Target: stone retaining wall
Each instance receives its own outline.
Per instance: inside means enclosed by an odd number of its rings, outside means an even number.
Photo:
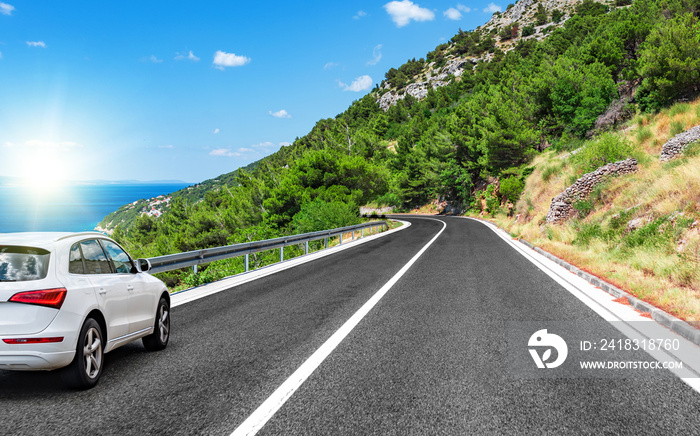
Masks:
[[[687,145],[700,139],[700,124],[688,130],[673,137],[663,145],[660,161],[665,162],[674,158],[683,153],[683,151]]]
[[[551,223],[555,224],[570,218],[574,212],[573,203],[584,199],[588,197],[595,186],[611,175],[619,175],[633,173],[637,171],[637,161],[633,158],[629,159],[607,164],[590,173],[585,174],[563,192],[554,198],[552,200],[549,211],[546,218],[547,223]]]

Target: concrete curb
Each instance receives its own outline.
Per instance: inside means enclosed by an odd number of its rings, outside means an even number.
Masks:
[[[516,239],[521,243],[530,248],[585,280],[591,284],[603,290],[617,298],[626,298],[630,305],[634,308],[642,312],[649,313],[654,320],[695,344],[700,345],[700,331],[686,322],[662,310],[657,308],[646,302],[641,300],[596,276],[592,275],[540,248],[523,239]],[[507,233],[509,233],[492,222],[478,218],[473,219],[487,222]]]

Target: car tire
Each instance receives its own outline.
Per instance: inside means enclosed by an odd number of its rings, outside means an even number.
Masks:
[[[65,368],[62,375],[64,380],[69,387],[80,389],[88,389],[94,387],[97,383],[101,375],[104,364],[104,345],[102,329],[98,323],[93,318],[88,318],[82,326],[78,339],[75,356],[70,365]]]
[[[170,306],[165,298],[161,298],[157,307],[153,333],[143,338],[142,341],[145,348],[150,351],[157,351],[165,349],[168,343],[170,335]]]

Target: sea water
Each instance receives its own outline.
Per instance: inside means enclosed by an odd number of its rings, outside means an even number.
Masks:
[[[58,186],[48,190],[43,190],[32,187],[7,184],[0,184],[0,233],[34,231],[59,231],[76,232],[94,229],[105,216],[122,206],[140,199],[145,199],[168,194],[187,187],[189,184],[169,184],[82,184]]]

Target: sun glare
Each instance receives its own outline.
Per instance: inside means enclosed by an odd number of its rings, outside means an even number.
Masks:
[[[29,156],[21,163],[21,184],[29,189],[34,195],[41,196],[49,195],[55,193],[66,181],[66,174],[67,166],[60,157],[55,153],[38,153],[34,156]]]

